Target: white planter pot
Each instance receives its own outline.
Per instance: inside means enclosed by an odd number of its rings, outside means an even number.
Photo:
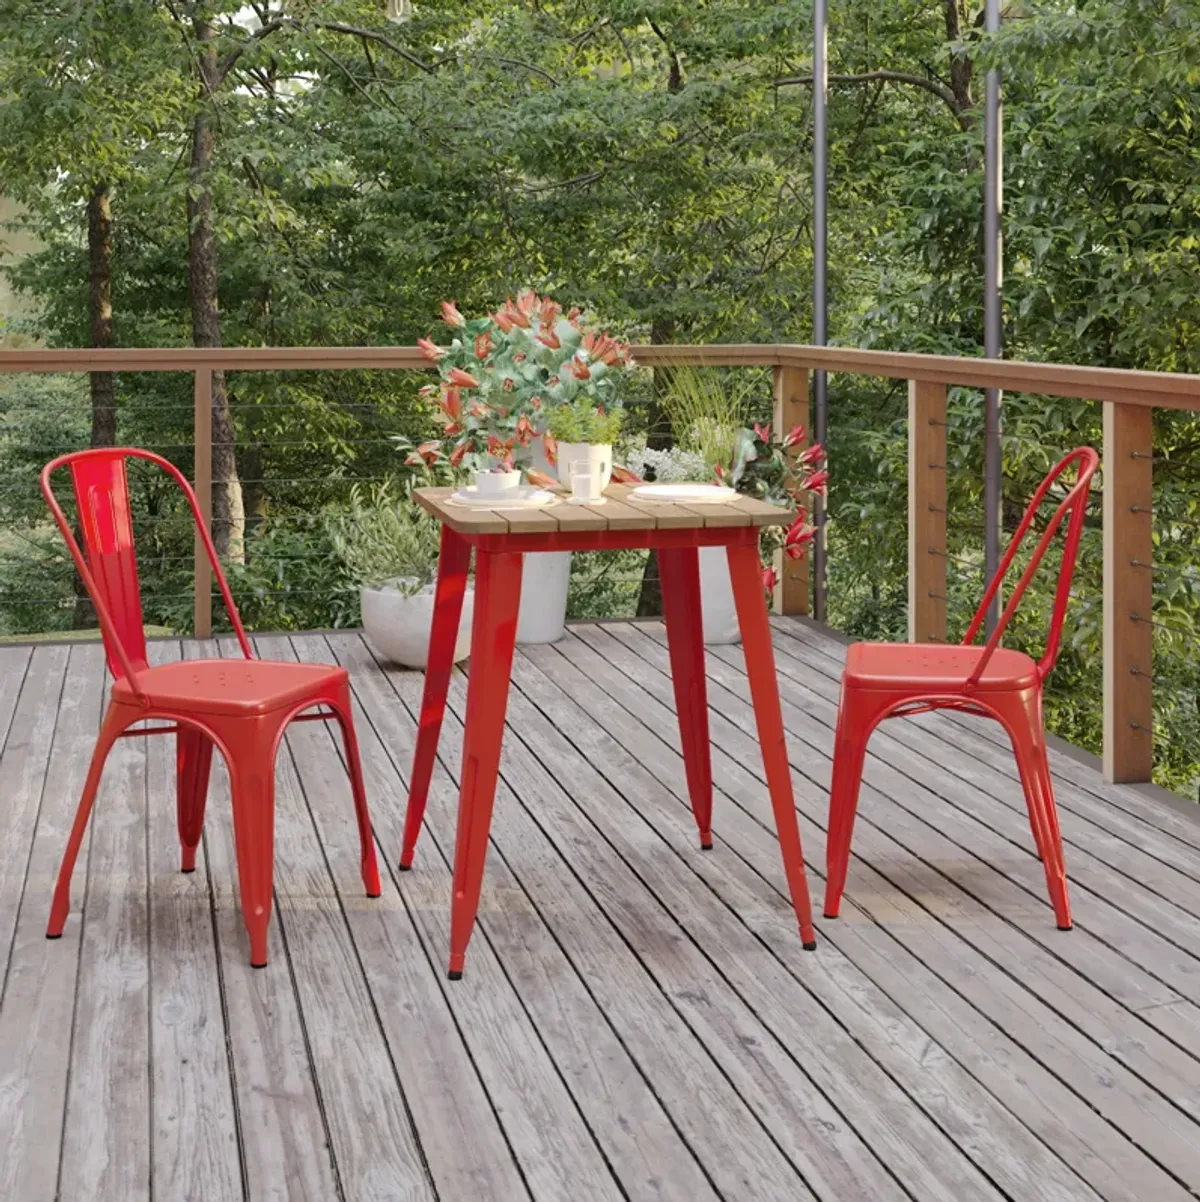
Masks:
[[[586,461],[591,464],[599,464],[602,479],[601,488],[606,489],[611,482],[612,470],[612,444],[591,444],[558,442],[557,447],[557,468],[559,481],[570,487],[570,482],[567,478],[566,465],[579,461]]]
[[[571,564],[571,552],[535,552],[524,555],[522,589],[516,638],[517,644],[535,644],[552,643],[564,637],[568,587]]]
[[[710,645],[731,644],[740,642],[740,633],[726,550],[724,547],[700,547],[699,552],[702,620],[705,643]]]
[[[369,641],[386,659],[403,666],[422,669],[426,668],[434,609],[434,586],[430,586],[414,596],[406,597],[394,585],[393,581],[380,587],[363,587],[360,594],[363,625]],[[469,656],[474,600],[474,590],[468,586],[465,594],[454,655],[456,662]]]

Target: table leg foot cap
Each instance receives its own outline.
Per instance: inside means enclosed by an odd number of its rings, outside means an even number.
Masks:
[[[816,940],[802,943],[803,950],[810,951],[815,951],[817,947]]]
[[[1058,924],[1057,929],[1061,931],[1069,931],[1073,929],[1073,924]]]
[[[448,970],[448,978],[451,980],[459,980],[462,978],[463,974],[462,970]]]
[[[46,938],[49,940],[54,940],[62,938],[62,933],[60,932],[58,933],[47,933]]]
[[[399,871],[406,872],[411,871],[412,865],[401,862],[398,866]]]
[[[702,851],[711,851],[713,848],[713,842],[710,838],[707,842],[701,841],[700,847]]]

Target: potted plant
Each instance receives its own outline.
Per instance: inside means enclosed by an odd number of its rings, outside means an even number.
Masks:
[[[612,476],[612,449],[621,429],[621,410],[606,410],[593,404],[588,397],[580,397],[551,411],[548,426],[549,433],[553,440],[559,480],[570,487],[569,470],[571,464],[584,463],[598,467],[602,490],[608,487]]]
[[[796,452],[806,435],[801,426],[773,438],[770,426],[742,425],[749,407],[747,394],[729,392],[718,372],[679,369],[674,375],[664,406],[677,433],[678,445],[665,451],[637,447],[627,459],[627,467],[638,476],[652,475],[657,482],[718,482],[757,499],[797,508],[799,514],[789,527],[767,527],[762,533],[762,549],[767,560],[763,573],[764,588],[773,592],[777,577],[772,563],[776,550],[794,559],[806,553],[814,532],[807,519],[807,494],[825,491],[828,479],[823,448],[818,444]],[[723,548],[700,548],[702,622],[707,644],[736,643],[740,635],[726,555]]]
[[[423,396],[438,403],[450,464],[475,471],[475,488],[502,501],[504,493],[519,486],[523,469],[554,470],[555,443],[546,426],[552,410],[579,400],[610,411],[614,408],[622,374],[633,368],[627,345],[585,325],[577,308],[566,312],[550,297],[527,290],[506,301],[496,312],[468,320],[451,301],[442,303],[442,316],[452,335],[444,347],[426,338],[418,341],[424,353],[437,367],[441,382],[422,389]],[[552,642],[563,636],[571,558],[570,552],[544,552],[527,555],[517,634],[519,643]]]
[[[366,491],[356,485],[347,504],[326,510],[325,524],[347,579],[359,587],[363,628],[374,647],[388,659],[405,667],[426,668],[434,608],[435,582],[441,532],[438,523],[413,502],[406,491],[387,483]],[[474,592],[467,587],[454,655],[456,662],[469,654]]]

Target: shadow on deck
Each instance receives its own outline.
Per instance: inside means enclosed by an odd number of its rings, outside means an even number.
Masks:
[[[1091,766],[1053,754],[1076,930],[1056,931],[1010,754],[999,728],[954,715],[888,723],[871,743],[843,919],[818,922],[818,953],[803,954],[786,894],[738,648],[709,649],[717,850],[700,855],[687,800],[661,626],[574,626],[564,642],[519,653],[479,925],[462,982],[444,979],[465,678],[457,675],[415,871],[395,873],[422,676],[379,666],[357,633],[259,639],[265,657],[338,660],[351,669],[376,835],[388,873],[378,902],[362,897],[353,811],[336,743],[320,723],[294,726],[278,770],[275,911],[269,969],[251,971],[239,912],[227,785],[217,770],[198,873],[179,874],[171,740],[126,740],[111,758],[62,941],[43,939],[51,887],[90,754],[107,683],[97,645],[0,648],[0,942],[6,961],[0,1032],[0,1197],[16,1199],[434,1199],[870,1200],[1099,1199],[1170,1202],[1200,1189],[1200,820],[1134,789],[1105,786]],[[811,889],[818,904],[840,645],[804,622],[777,620],[776,650]],[[197,655],[195,645],[161,642],[154,656]]]

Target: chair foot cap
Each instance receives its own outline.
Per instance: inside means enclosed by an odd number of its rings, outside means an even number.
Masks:
[[[835,920],[839,916],[837,912],[830,913],[828,910],[823,913],[823,918],[830,920]]]
[[[54,940],[58,939],[62,937],[62,932],[53,934],[48,932],[45,937],[49,940]]]
[[[401,862],[398,866],[399,871],[406,872],[411,871],[412,865]]]
[[[251,962],[251,967],[257,970],[264,969],[268,966],[266,961],[258,963]]]
[[[451,980],[459,980],[462,978],[463,974],[462,970],[448,970],[448,978]]]
[[[699,848],[703,851],[711,851],[713,848],[713,842],[710,838],[707,842],[702,841]]]
[[[808,951],[815,951],[817,947],[816,940],[802,943],[803,950]]]
[[[194,865],[190,867],[181,867],[180,872],[186,874],[193,874],[196,870]]]
[[[378,899],[381,895],[381,890],[374,892],[367,892],[366,895],[369,899]]]
[[[1057,924],[1057,929],[1061,931],[1069,931],[1073,929],[1073,924],[1069,924],[1071,923],[1065,925],[1061,924]]]

